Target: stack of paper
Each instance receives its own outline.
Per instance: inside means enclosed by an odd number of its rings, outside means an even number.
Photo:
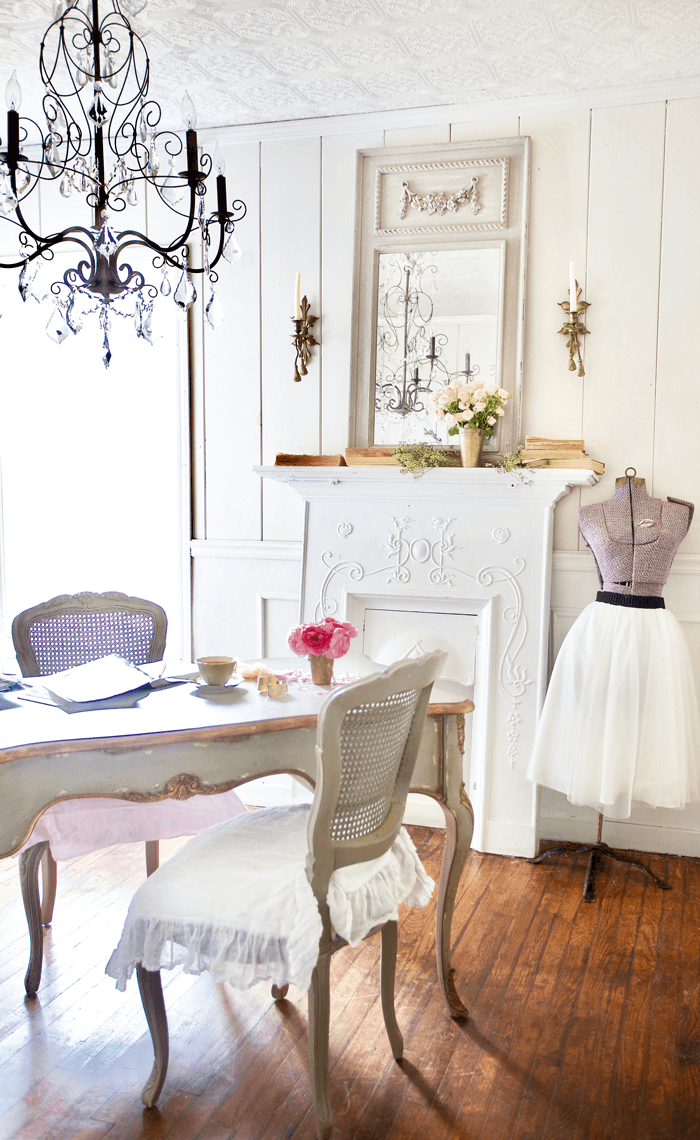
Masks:
[[[68,712],[87,711],[93,709],[131,707],[158,683],[153,680],[162,667],[162,663],[157,663],[155,674],[153,666],[137,667],[118,655],[112,654],[86,664],[58,673],[24,681],[23,699],[56,705]]]

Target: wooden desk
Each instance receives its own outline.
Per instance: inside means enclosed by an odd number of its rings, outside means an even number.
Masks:
[[[264,775],[285,772],[313,785],[315,778],[315,746],[317,715],[326,693],[292,684],[288,696],[277,701],[258,694],[255,684],[245,683],[224,695],[205,699],[193,695],[194,686],[187,685],[151,693],[134,708],[71,714],[17,699],[12,693],[0,695],[0,858],[13,854],[23,845],[44,809],[59,800],[98,795],[143,803],[221,793]],[[448,691],[446,700],[436,685],[411,789],[439,801],[446,820],[446,844],[439,882],[436,933],[439,986],[452,1017],[464,1017],[467,1012],[456,991],[450,959],[452,913],[457,887],[472,836],[473,817],[462,776],[465,715],[474,708],[470,700],[456,700]]]

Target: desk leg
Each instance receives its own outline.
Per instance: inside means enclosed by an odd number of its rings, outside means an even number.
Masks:
[[[20,857],[20,884],[30,937],[30,958],[25,980],[25,988],[28,995],[34,996],[38,989],[41,978],[43,959],[43,933],[41,919],[41,907],[38,884],[39,868],[43,854],[49,850],[49,842],[40,842],[24,850]]]
[[[457,992],[454,980],[454,970],[451,965],[451,933],[453,912],[458,885],[470,845],[473,828],[472,818],[468,808],[461,804],[456,807],[441,801],[446,827],[445,846],[439,882],[436,919],[436,941],[438,976],[441,991],[452,1018],[467,1018],[468,1012]]]
[[[451,930],[455,900],[460,878],[470,846],[473,832],[473,811],[463,783],[464,721],[442,715],[439,731],[439,769],[440,803],[444,814],[446,831],[444,852],[439,881],[436,920],[436,943],[438,978],[443,997],[452,1017],[467,1018],[468,1011],[457,993],[451,961]]]

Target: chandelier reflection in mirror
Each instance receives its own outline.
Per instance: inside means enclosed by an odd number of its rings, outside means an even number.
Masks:
[[[151,344],[153,305],[160,292],[186,311],[197,297],[192,277],[198,274],[207,283],[206,316],[212,327],[221,316],[214,290],[220,258],[235,262],[242,254],[234,236],[235,222],[244,217],[247,207],[237,199],[228,210],[224,165],[218,153],[198,155],[195,109],[186,91],[182,102],[185,142],[173,131],[159,130],[161,107],[149,97],[149,62],[145,46],[126,18],[144,9],[146,0],[108,0],[110,10],[101,19],[97,0],[57,0],[56,17],[41,42],[39,68],[45,91],[42,106],[46,129],[30,118],[20,117],[21,91],[15,72],[7,85],[7,136],[0,154],[0,214],[18,228],[18,259],[0,259],[0,267],[19,269],[19,290],[23,299],[52,297],[54,307],[46,331],[58,344],[81,329],[86,316],[97,313],[103,336],[103,362],[108,368],[111,357],[109,337],[111,315],[132,318],[137,336]],[[56,233],[41,235],[25,217],[24,202],[42,182],[53,182],[63,199],[82,194],[94,216],[93,226],[71,225]],[[178,219],[174,240],[164,246],[135,229],[118,229],[115,219],[137,203],[147,184]],[[152,284],[126,260],[137,246],[153,254],[153,267],[162,274],[159,286]],[[50,285],[46,268],[58,246],[74,251],[78,262]],[[202,240],[202,267],[189,265],[187,242],[199,232]],[[207,180],[216,167],[216,210],[207,217],[205,203]]]
[[[501,288],[501,251],[492,244],[484,242],[465,248],[431,251],[419,250],[379,253],[377,283],[375,393],[373,443],[387,446],[406,440],[452,445],[443,422],[436,419],[430,393],[453,383],[466,383],[481,373],[487,383],[494,381],[499,365],[498,319]]]
[[[380,420],[390,424],[400,424],[404,430],[410,419],[411,427],[404,434],[412,435],[420,425],[423,435],[439,441],[434,424],[426,426],[426,421],[435,419],[428,400],[429,394],[462,377],[465,383],[480,372],[478,365],[472,368],[470,354],[465,352],[463,371],[449,372],[444,359],[449,338],[445,333],[433,333],[434,294],[438,291],[436,253],[409,252],[389,257],[381,267],[378,293],[377,354],[375,413]],[[421,369],[427,374],[422,378]],[[426,264],[425,257],[432,259]]]

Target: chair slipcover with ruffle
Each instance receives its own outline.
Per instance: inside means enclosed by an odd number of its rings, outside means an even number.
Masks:
[[[186,972],[197,974],[208,971],[216,982],[225,982],[244,989],[265,978],[280,986],[290,982],[306,991],[318,956],[322,922],[305,868],[309,805],[294,805],[253,812],[205,829],[140,886],[133,898],[120,941],[107,966],[107,974],[117,979],[117,988],[123,989],[138,962],[149,972],[182,965]],[[407,832],[402,828],[391,849],[378,858],[334,871],[327,896],[334,931],[354,947],[373,929],[398,915],[398,904],[421,907],[428,903],[435,885],[425,872]]]

